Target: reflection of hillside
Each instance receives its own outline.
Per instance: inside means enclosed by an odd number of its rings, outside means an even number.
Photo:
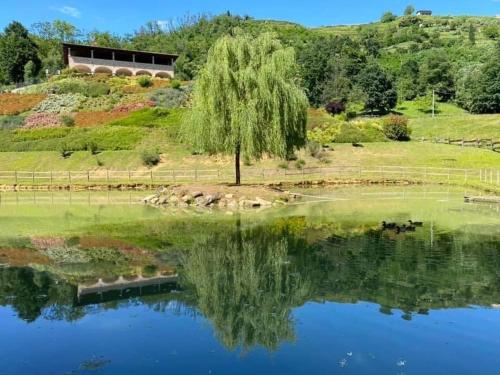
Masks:
[[[396,236],[373,229],[359,227],[351,231],[327,225],[311,226],[304,217],[267,221],[266,225],[251,223],[242,226],[236,221],[215,225],[189,225],[185,231],[178,230],[174,236],[185,237],[184,243],[175,245],[176,251],[169,250],[153,258],[149,251],[146,258],[159,264],[152,271],[171,269],[168,264],[173,258],[178,266],[178,284],[153,282],[145,285],[120,285],[116,288],[96,290],[77,301],[77,287],[65,282],[65,277],[55,275],[77,275],[102,273],[106,277],[128,267],[125,259],[140,263],[140,258],[124,258],[116,252],[114,262],[102,262],[102,248],[96,261],[85,264],[58,264],[53,266],[53,273],[35,271],[27,268],[0,268],[0,305],[11,305],[22,320],[33,321],[42,315],[46,319],[76,320],[88,313],[85,305],[95,305],[93,310],[116,309],[139,303],[161,312],[174,300],[203,315],[211,322],[218,337],[228,348],[263,346],[274,351],[282,342],[294,340],[293,309],[309,301],[353,302],[367,301],[379,304],[381,313],[390,313],[394,309],[402,310],[404,319],[410,319],[413,313],[427,313],[432,309],[461,307],[471,305],[491,306],[500,304],[500,249],[498,237],[473,231],[444,233],[437,229],[431,234],[426,228],[404,236]],[[97,266],[109,267],[110,272]]]

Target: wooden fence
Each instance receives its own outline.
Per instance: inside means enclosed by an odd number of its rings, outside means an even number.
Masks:
[[[242,168],[242,181],[247,183],[268,182],[294,182],[324,180],[369,180],[373,181],[392,180],[461,183],[500,186],[500,169],[472,169],[421,167],[382,166],[334,166],[326,167],[295,169],[270,169]],[[102,170],[76,171],[0,171],[0,184],[13,185],[92,185],[145,184],[154,185],[178,183],[221,183],[234,181],[234,171],[229,169],[182,169],[177,170],[142,170],[138,171]]]
[[[482,148],[490,150],[496,152],[500,152],[500,142],[493,139],[478,139],[468,140],[461,138],[462,139],[442,138],[430,138],[432,139],[422,137],[420,140],[422,142],[430,142],[444,144],[454,145],[464,147],[471,147]]]

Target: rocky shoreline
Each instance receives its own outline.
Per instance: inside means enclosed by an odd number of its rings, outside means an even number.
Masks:
[[[203,208],[217,208],[233,210],[244,209],[253,209],[285,206],[299,197],[291,192],[269,189],[255,188],[253,192],[252,189],[246,189],[227,187],[223,189],[219,187],[212,187],[203,189],[189,188],[181,186],[175,187],[162,187],[154,194],[144,198],[142,203],[160,207],[175,207],[186,208],[190,207]],[[258,193],[260,196],[253,194]]]

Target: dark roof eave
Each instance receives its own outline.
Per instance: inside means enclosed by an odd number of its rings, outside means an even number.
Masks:
[[[95,46],[82,44],[72,43],[63,43],[61,44],[65,47],[80,47],[87,48],[104,50],[120,52],[124,52],[142,54],[151,55],[162,56],[175,57],[179,57],[179,55],[178,54],[166,53],[160,53],[148,51],[143,51],[131,50],[115,48],[105,47]]]

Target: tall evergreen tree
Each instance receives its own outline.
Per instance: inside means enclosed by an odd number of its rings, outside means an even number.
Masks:
[[[4,76],[4,79],[11,83],[16,82],[22,82],[24,79],[24,68],[29,61],[32,61],[34,66],[33,71],[37,73],[41,65],[36,44],[30,39],[28,32],[21,23],[15,21],[6,27],[0,38],[0,76]]]
[[[305,95],[297,83],[298,69],[293,48],[284,48],[273,34],[265,33],[256,38],[242,34],[220,38],[209,51],[207,63],[200,72],[194,91],[194,106],[192,114],[182,130],[187,140],[200,150],[211,153],[231,154],[235,156],[236,184],[241,184],[240,169],[240,158],[251,159],[258,159],[267,154],[285,158],[296,148],[305,145],[308,101]]]

